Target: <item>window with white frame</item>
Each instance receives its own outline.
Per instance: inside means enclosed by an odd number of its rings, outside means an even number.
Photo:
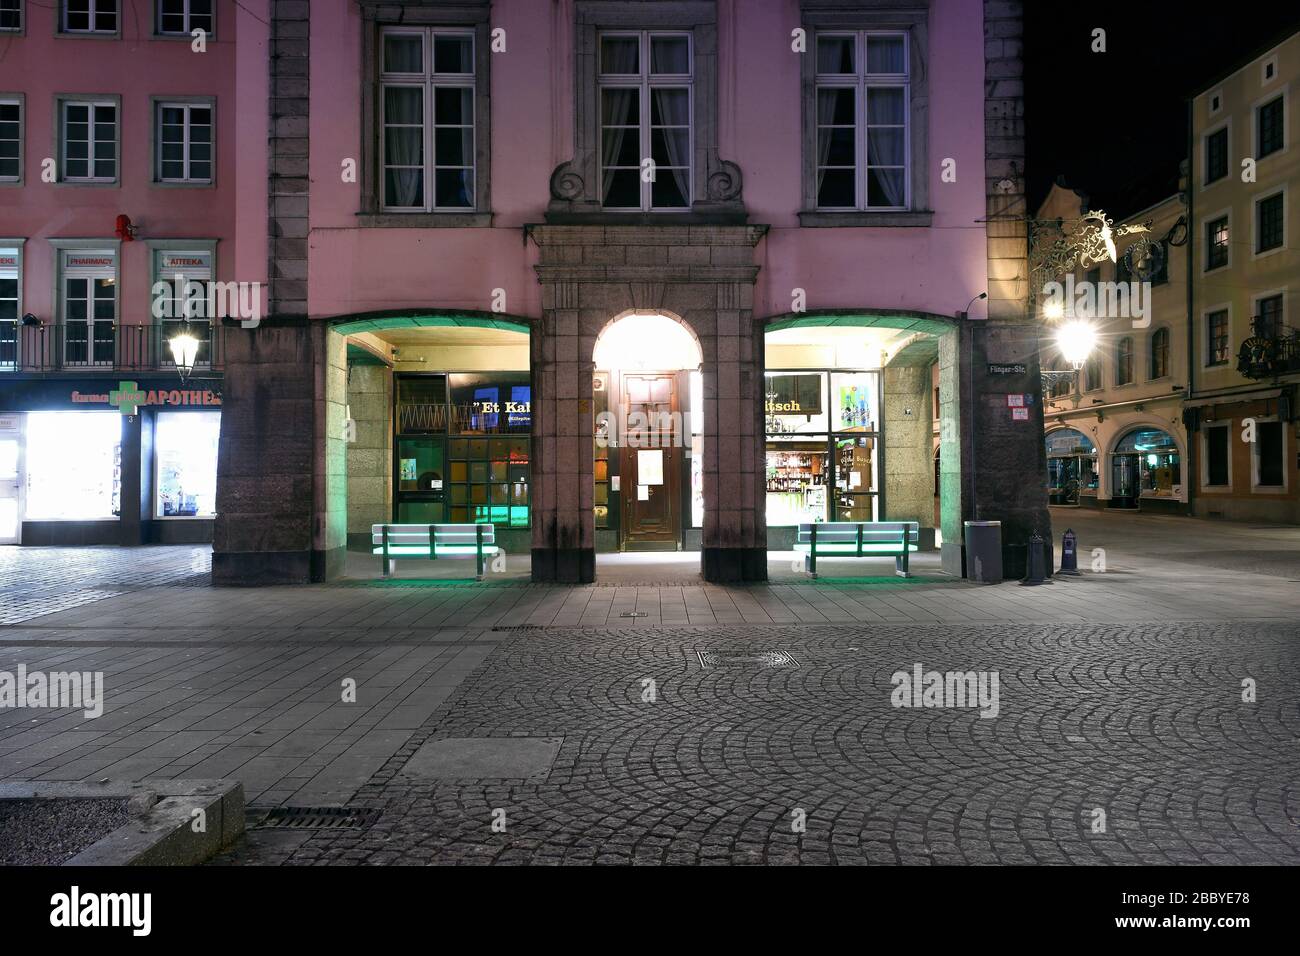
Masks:
[[[1278,192],[1255,201],[1256,242],[1254,247],[1257,255],[1283,246],[1285,235],[1284,208],[1284,192]]]
[[[112,366],[114,359],[114,328],[117,318],[117,256],[112,250],[77,250],[62,250],[60,266],[60,308],[64,329],[64,347],[63,362],[65,366]]]
[[[13,246],[0,246],[0,371],[14,371],[17,366],[17,333],[21,306],[20,297],[21,250]]]
[[[1205,226],[1206,238],[1206,247],[1205,272],[1226,266],[1229,262],[1229,221],[1227,216],[1222,216],[1207,222]]]
[[[1205,170],[1204,183],[1208,185],[1228,176],[1229,147],[1229,133],[1227,126],[1209,134],[1204,139],[1205,155]]]
[[[1282,149],[1285,145],[1285,97],[1280,95],[1256,108],[1256,158],[1260,159]]]
[[[908,40],[906,32],[819,32],[816,37],[816,200],[818,210],[904,210],[910,207],[910,185],[908,173],[909,128],[909,85]]]
[[[187,329],[200,342],[196,357],[196,366],[207,366],[210,361],[212,317],[209,313],[211,283],[213,278],[213,253],[210,247],[206,249],[157,249],[153,251],[152,313],[158,324],[160,341],[159,356],[164,364],[172,364],[170,340]]]
[[[22,0],[0,0],[0,32],[17,32],[22,30]]]
[[[157,32],[161,35],[190,35],[194,29],[201,30],[210,35],[213,31],[214,16],[213,0],[157,0]]]
[[[1206,318],[1206,341],[1207,349],[1206,366],[1219,366],[1228,364],[1231,351],[1229,325],[1229,313],[1227,309],[1220,309],[1207,313]]]
[[[1231,425],[1209,425],[1203,429],[1204,453],[1203,457],[1202,486],[1207,487],[1228,487],[1231,483],[1230,469]]]
[[[21,100],[14,98],[0,98],[0,182],[17,182],[21,179],[22,105]]]
[[[1159,328],[1151,335],[1149,354],[1149,379],[1154,380],[1169,376],[1170,340],[1170,334],[1168,328]]]
[[[118,124],[116,103],[111,101],[80,101],[68,100],[62,102],[61,132],[62,146],[62,180],[69,182],[114,182],[117,175]]]
[[[156,108],[156,139],[157,147],[156,170],[157,182],[207,184],[212,182],[213,110],[210,104],[160,102]]]
[[[424,212],[472,210],[475,206],[475,56],[473,31],[435,28],[385,28],[381,35],[380,96],[382,174],[380,188],[384,210]]]
[[[1275,418],[1271,420],[1257,420],[1255,426],[1255,440],[1252,447],[1253,485],[1257,488],[1283,488],[1286,484],[1285,467],[1286,457],[1284,453],[1285,435],[1282,423]]]
[[[65,33],[116,33],[118,29],[118,0],[62,0],[61,30]]]
[[[691,34],[655,31],[603,32],[599,38],[597,78],[600,122],[600,172],[603,207],[610,210],[667,211],[688,209],[692,201],[692,114],[693,64]]]
[[[1253,324],[1253,334],[1259,337],[1269,339],[1276,339],[1282,336],[1284,325],[1284,295],[1279,293],[1262,297],[1256,300],[1255,308],[1256,312]]]

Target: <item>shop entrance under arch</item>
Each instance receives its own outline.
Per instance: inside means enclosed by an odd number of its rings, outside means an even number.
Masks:
[[[533,445],[530,327],[526,321],[499,314],[432,311],[352,316],[331,326],[331,351],[343,373],[332,378],[328,391],[333,417],[328,440],[344,463],[343,485],[338,489],[352,572],[358,565],[367,577],[378,568],[359,556],[370,554],[373,524],[491,524],[511,574],[527,573],[531,548]],[[465,570],[457,561],[405,571],[433,578],[464,578]]]
[[[600,332],[593,349],[593,511],[597,552],[624,551],[676,551],[697,549],[704,516],[703,481],[703,420],[702,351],[693,333],[685,324],[666,314],[638,312],[616,318]]]
[[[924,548],[934,547],[940,540],[960,543],[960,448],[955,364],[957,328],[955,320],[936,315],[875,310],[836,310],[777,316],[766,323],[764,435],[766,462],[768,552],[790,550],[799,524],[832,521],[917,521]],[[946,340],[949,362],[941,361],[941,346]]]

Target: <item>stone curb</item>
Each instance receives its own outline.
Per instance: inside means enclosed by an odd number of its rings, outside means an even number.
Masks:
[[[98,784],[15,781],[0,783],[0,799],[128,799],[133,819],[65,862],[65,866],[182,866],[202,863],[238,839],[245,829],[245,799],[241,782],[234,780],[190,780],[180,779]],[[195,832],[192,826],[196,809],[204,810],[205,832]]]

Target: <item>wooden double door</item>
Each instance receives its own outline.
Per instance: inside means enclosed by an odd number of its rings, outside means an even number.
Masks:
[[[678,372],[624,372],[622,378],[623,439],[620,443],[621,500],[622,504],[621,545],[624,550],[676,550],[681,540],[682,514],[681,477],[684,459],[682,443],[690,440],[680,413],[678,397]]]

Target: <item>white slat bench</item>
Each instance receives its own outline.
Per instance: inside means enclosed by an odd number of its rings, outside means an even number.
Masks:
[[[919,550],[919,522],[830,522],[799,524],[795,550],[805,553],[805,568],[811,577],[817,578],[817,556],[840,558],[861,558],[881,556],[895,556],[896,574],[903,577],[911,577],[908,557],[910,552]]]
[[[501,553],[494,540],[494,525],[487,524],[373,524],[372,529],[373,554],[380,556],[383,576],[389,576],[394,561],[418,558],[426,560],[473,558],[476,562],[476,580],[483,580],[486,559],[490,559]]]

